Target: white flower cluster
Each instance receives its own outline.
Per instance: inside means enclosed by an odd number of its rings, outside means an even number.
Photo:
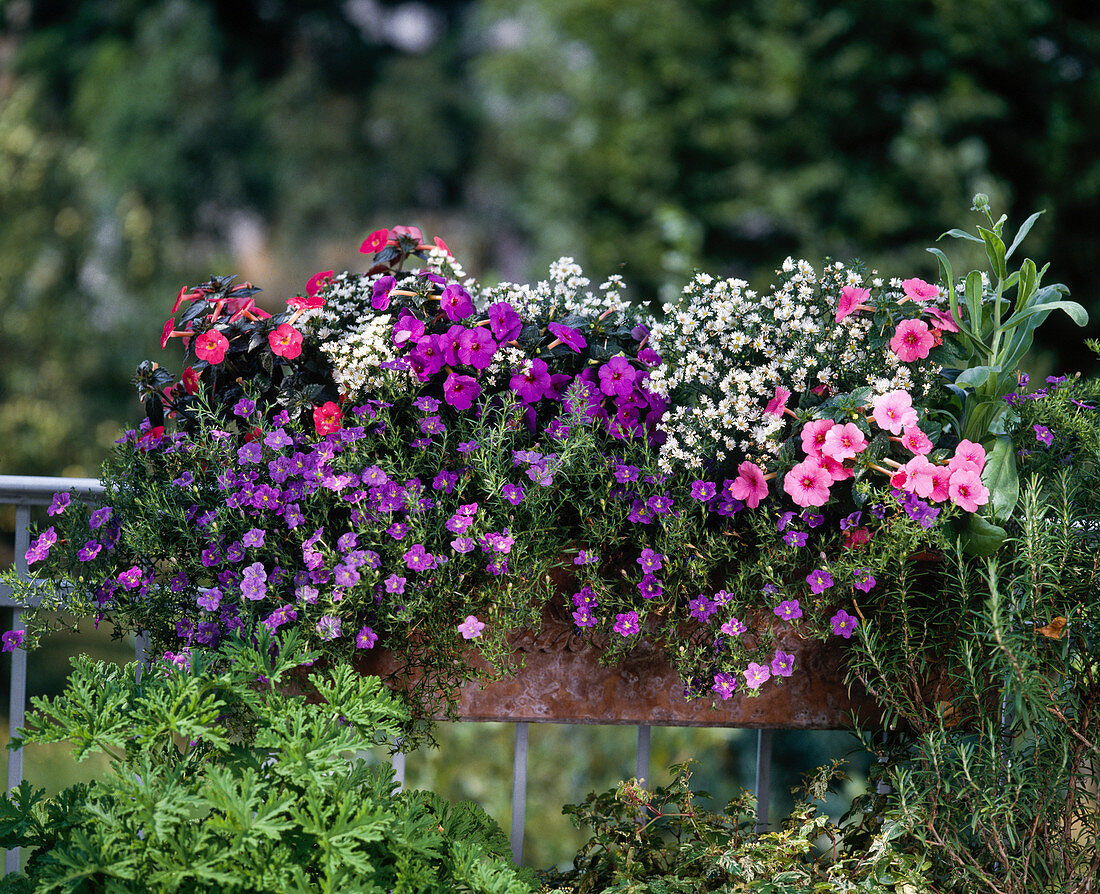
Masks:
[[[665,361],[650,377],[650,387],[670,400],[670,410],[660,425],[668,437],[661,449],[661,465],[667,472],[678,466],[700,469],[709,458],[721,463],[744,457],[766,466],[775,453],[785,418],[764,412],[778,385],[796,394],[819,384],[847,389],[870,384],[877,393],[912,386],[910,371],[889,350],[869,358],[865,343],[873,321],[867,314],[853,314],[836,324],[835,311],[842,287],[862,285],[861,275],[839,263],[829,264],[819,277],[809,263],[788,258],[778,273],[778,283],[761,296],[739,279],[718,280],[705,273],[698,274],[684,289],[680,301],[666,306],[666,318],[652,329],[651,345]]]
[[[570,315],[597,317],[610,310],[613,314],[612,322],[619,322],[627,310],[637,317],[637,310],[622,296],[623,282],[620,276],[612,276],[594,292],[590,288],[591,282],[571,257],[562,257],[549,266],[549,278],[534,285],[505,282],[493,287],[480,290],[475,297],[478,306],[483,308],[500,301],[508,301],[524,321],[559,320]]]
[[[321,348],[333,364],[335,381],[351,394],[366,389],[377,389],[384,384],[407,378],[409,374],[382,369],[381,364],[396,358],[391,336],[394,319],[391,314],[374,311],[371,307],[372,284],[377,278],[344,272],[335,277],[325,294],[326,303],[324,307],[303,315],[310,334],[318,340]]]

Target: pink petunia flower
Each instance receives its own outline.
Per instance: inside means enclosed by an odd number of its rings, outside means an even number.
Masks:
[[[334,272],[333,270],[322,271],[317,273],[307,281],[306,288],[307,297],[315,298],[325,286],[331,283]]]
[[[929,314],[934,329],[950,332],[958,332],[959,329],[957,324],[948,312],[935,308],[926,308],[925,313]]]
[[[788,399],[791,395],[791,391],[780,385],[776,385],[774,397],[768,402],[765,408],[764,413],[775,416],[781,416],[785,410]]]
[[[823,455],[840,463],[853,458],[867,447],[868,442],[859,427],[853,423],[835,424],[827,431],[821,450]]]
[[[903,280],[901,285],[906,299],[922,304],[938,297],[939,293],[938,287],[923,280],[918,278],[910,278],[912,279]]]
[[[749,460],[740,464],[738,468],[738,475],[730,488],[730,495],[743,502],[750,508],[756,508],[762,499],[768,495],[768,487],[763,470]]]
[[[890,348],[898,356],[900,360],[907,363],[926,358],[934,344],[935,340],[927,324],[917,318],[900,321],[890,342]]]
[[[901,468],[907,473],[904,489],[922,498],[931,496],[934,486],[934,476],[936,468],[925,456],[917,455]]]
[[[829,489],[832,483],[831,475],[813,458],[809,458],[791,469],[784,478],[784,490],[797,505],[804,507],[825,505],[829,498]]]
[[[948,467],[936,465],[932,474],[933,482],[933,487],[929,498],[934,502],[941,503],[949,500],[949,483],[952,472]]]
[[[980,444],[964,439],[956,447],[953,458],[949,462],[948,467],[952,473],[959,469],[970,468],[980,473],[984,468],[986,460],[986,454],[984,449]]]
[[[822,455],[822,449],[828,432],[836,423],[829,419],[812,420],[804,426],[801,435],[803,449],[807,456],[818,457]]]
[[[871,309],[862,303],[870,299],[870,289],[851,286],[845,286],[842,290],[835,317],[835,322],[839,323],[847,316],[859,309]]]
[[[913,409],[911,396],[906,391],[896,390],[882,395],[876,398],[873,403],[873,419],[879,426],[895,435],[900,435],[906,427],[916,424],[917,420],[917,412]]]
[[[980,474],[972,469],[964,468],[957,470],[951,474],[949,485],[949,494],[951,501],[967,512],[976,512],[979,506],[989,503],[989,491],[981,481]]]
[[[932,443],[925,433],[915,425],[910,425],[905,428],[901,439],[903,446],[915,454],[920,455],[926,455],[932,450]]]

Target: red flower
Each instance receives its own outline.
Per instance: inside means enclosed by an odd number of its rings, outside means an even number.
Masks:
[[[453,257],[453,255],[444,241],[439,237],[434,237],[434,242],[437,247],[444,251],[449,255]]]
[[[336,403],[331,400],[319,407],[314,407],[313,414],[314,423],[317,434],[322,436],[341,430],[343,416],[342,412]]]
[[[389,232],[386,228],[372,232],[362,244],[360,250],[361,253],[375,253],[382,250],[386,245],[389,239]]]
[[[160,344],[162,349],[166,348],[169,338],[173,335],[175,321],[173,316],[164,325]]]
[[[195,339],[195,352],[198,357],[214,365],[221,363],[228,348],[228,339],[220,332],[212,328]]]
[[[392,232],[395,237],[399,237],[403,236],[407,238],[415,241],[418,245],[423,242],[423,236],[422,232],[418,227],[412,226],[395,226]]]
[[[319,308],[325,306],[326,299],[319,295],[313,295],[308,297],[296,296],[288,298],[286,303],[291,307],[300,308],[304,310]]]
[[[178,310],[184,300],[193,300],[202,296],[202,292],[198,290],[188,291],[187,286],[183,286],[178,293],[171,312],[174,315]]]
[[[310,298],[314,298],[320,292],[323,287],[331,282],[334,273],[333,269],[317,273],[309,279],[306,285],[306,290],[307,294]]]
[[[184,369],[181,377],[181,381],[185,390],[189,394],[194,394],[198,392],[199,388],[199,384],[198,375],[192,367],[189,366]]]
[[[293,359],[301,355],[303,337],[301,333],[289,324],[283,323],[267,335],[273,353],[287,359]]]

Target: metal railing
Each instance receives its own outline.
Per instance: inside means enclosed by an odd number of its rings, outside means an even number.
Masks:
[[[0,505],[15,505],[15,566],[21,575],[27,572],[26,553],[29,548],[30,509],[34,506],[48,506],[57,492],[74,492],[82,500],[94,502],[105,490],[97,479],[16,476],[0,475]],[[522,863],[526,812],[529,727],[527,722],[514,723],[513,775],[511,813],[511,846],[515,863]],[[757,831],[767,829],[771,788],[772,729],[759,729],[757,737],[755,792],[757,799]],[[22,647],[11,651],[11,675],[8,714],[10,735],[24,724],[27,686],[27,653]],[[634,776],[649,779],[651,726],[639,725],[637,729]],[[12,630],[22,629],[22,613],[36,604],[15,601],[9,588],[0,583],[0,607],[12,608],[13,614]],[[23,750],[11,750],[8,757],[8,791],[18,787],[23,778]],[[397,784],[404,786],[407,755],[398,751],[392,758]],[[19,850],[11,849],[5,855],[5,871],[9,873],[19,869]],[[139,636],[135,646],[136,661],[147,661],[145,639]]]

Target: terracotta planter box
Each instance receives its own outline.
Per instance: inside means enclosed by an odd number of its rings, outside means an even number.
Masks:
[[[881,714],[872,698],[864,692],[849,691],[843,682],[844,640],[802,640],[788,627],[777,632],[777,645],[795,656],[795,671],[791,677],[767,681],[756,698],[747,697],[740,688],[728,701],[703,699],[689,701],[683,697],[683,685],[658,648],[643,640],[621,664],[613,667],[600,666],[597,651],[585,639],[575,636],[571,625],[548,616],[538,631],[519,630],[509,638],[526,663],[514,677],[487,684],[468,683],[459,695],[458,716],[467,721],[545,722],[759,728],[826,729],[850,727],[853,711],[868,725],[876,724]],[[381,651],[363,654],[357,665],[361,672],[386,678],[390,685],[401,689],[402,679],[392,653]],[[475,653],[470,664],[485,667]]]

